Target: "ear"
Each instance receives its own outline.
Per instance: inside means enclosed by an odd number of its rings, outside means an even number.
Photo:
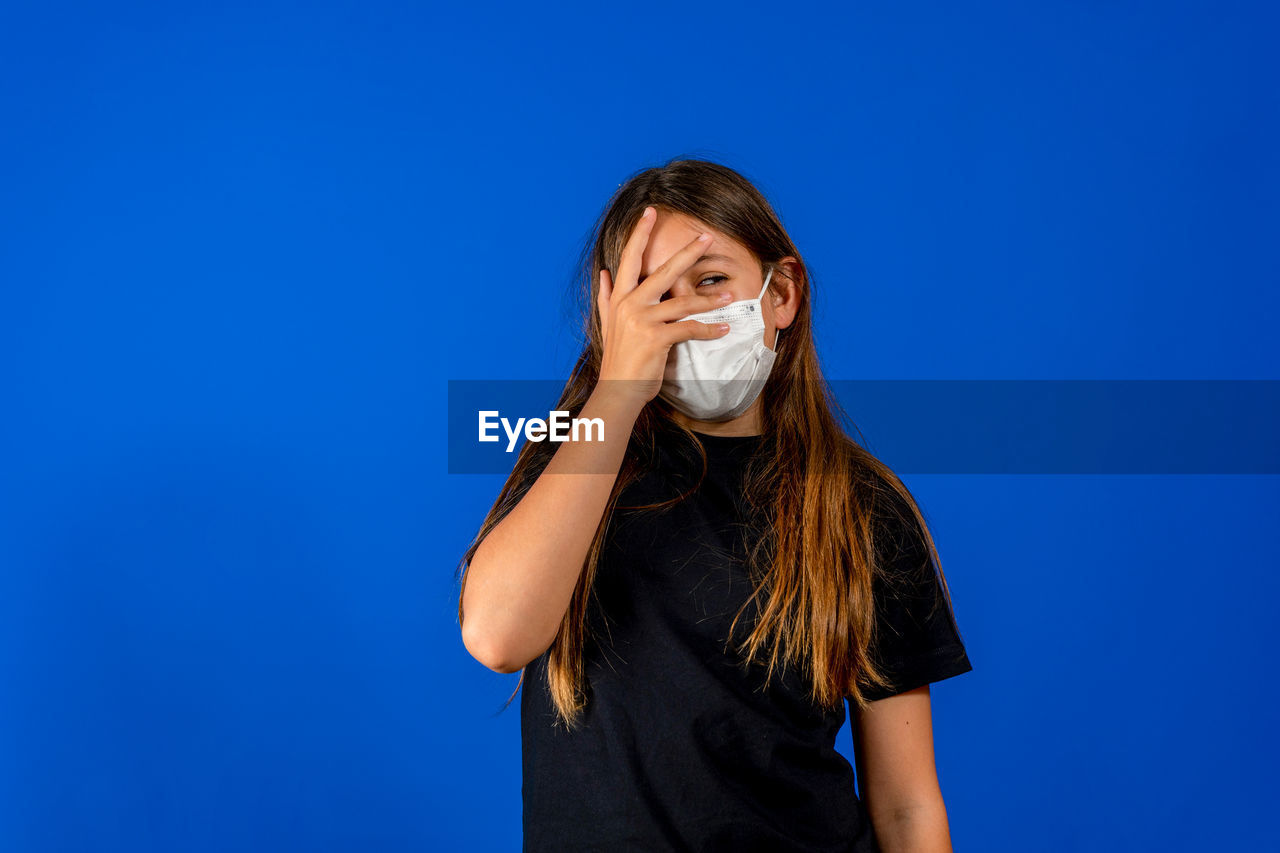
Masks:
[[[800,302],[800,288],[805,284],[803,267],[795,257],[789,256],[778,262],[765,297],[772,305],[775,328],[785,329],[792,323],[798,313]]]

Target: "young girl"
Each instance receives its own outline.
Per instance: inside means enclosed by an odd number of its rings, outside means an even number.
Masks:
[[[934,765],[929,684],[971,670],[931,535],[913,498],[897,476],[847,435],[820,371],[812,334],[812,288],[804,263],[768,202],[743,176],[725,166],[700,160],[677,160],[637,174],[616,192],[600,222],[584,278],[590,292],[585,345],[556,409],[603,422],[603,441],[525,442],[514,469],[462,563],[459,617],[465,647],[495,672],[522,672],[523,820],[525,851],[949,851],[948,823]],[[834,747],[849,699],[853,711],[857,772]]]

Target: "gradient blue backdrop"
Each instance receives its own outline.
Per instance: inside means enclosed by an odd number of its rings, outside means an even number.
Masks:
[[[632,172],[680,153],[716,158],[754,178],[775,204],[816,276],[820,352],[832,378],[1280,378],[1276,336],[1280,176],[1275,15],[1265,3],[556,4],[459,7],[403,3],[50,4],[8,3],[0,14],[0,369],[4,455],[0,493],[0,849],[16,851],[517,850],[521,836],[518,706],[496,713],[517,682],[470,659],[456,628],[455,564],[501,484],[497,476],[447,476],[443,417],[447,379],[562,377],[575,356],[566,290],[581,242],[608,195]],[[1276,476],[998,476],[909,476],[934,527],[975,671],[933,688],[938,765],[957,849],[992,851],[1260,849],[1271,844],[1279,737],[1275,729]]]

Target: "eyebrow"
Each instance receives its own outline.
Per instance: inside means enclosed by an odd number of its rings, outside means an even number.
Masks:
[[[734,259],[728,256],[721,254],[704,254],[695,261],[695,265],[703,262],[715,260],[722,261],[734,262]]]

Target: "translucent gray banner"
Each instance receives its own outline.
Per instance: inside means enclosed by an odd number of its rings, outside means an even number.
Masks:
[[[1001,474],[1280,474],[1280,380],[835,380],[828,384],[853,424],[853,437],[898,473]],[[574,441],[570,414],[552,415],[564,384],[561,380],[449,380],[448,469],[450,473],[509,473],[521,445],[528,440],[554,440],[553,434]],[[581,424],[575,440],[592,441],[596,431]],[[496,440],[480,441],[486,416]]]

